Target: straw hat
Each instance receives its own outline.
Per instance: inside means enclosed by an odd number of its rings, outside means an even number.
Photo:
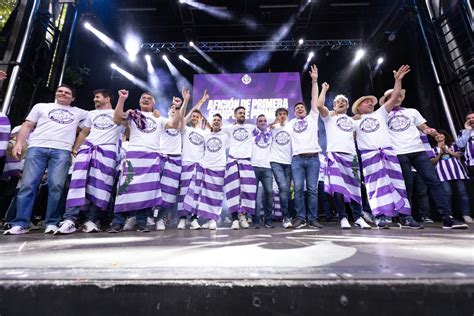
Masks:
[[[372,95],[367,95],[369,96],[363,96],[358,99],[353,103],[352,108],[352,112],[355,114],[359,114],[358,108],[360,104],[361,103],[366,99],[370,99],[373,101],[374,107],[378,102],[376,97]]]
[[[384,95],[379,99],[379,104],[382,105],[387,101],[385,100],[389,98],[393,91],[393,89],[388,89],[390,90],[385,91]],[[402,103],[405,98],[406,90],[402,88],[400,93],[402,97]]]

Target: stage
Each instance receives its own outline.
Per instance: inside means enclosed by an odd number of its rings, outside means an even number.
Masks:
[[[60,314],[130,314],[177,313],[182,314],[201,313],[222,314],[248,312],[291,314],[322,312],[359,314],[375,312],[385,314],[401,313],[471,315],[474,310],[474,235],[472,230],[444,231],[439,224],[431,224],[423,230],[413,230],[394,228],[387,230],[340,230],[337,223],[329,223],[321,230],[248,229],[235,231],[223,227],[215,231],[180,231],[174,228],[161,232],[140,233],[134,232],[85,234],[81,232],[66,236],[44,235],[41,231],[19,236],[1,236],[0,241],[0,315],[56,311]],[[27,299],[29,304],[6,304],[17,301],[21,297]]]

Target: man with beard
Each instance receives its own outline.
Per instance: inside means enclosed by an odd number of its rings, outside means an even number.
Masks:
[[[94,100],[95,110],[89,112],[86,119],[73,147],[72,152],[76,157],[71,178],[66,204],[66,210],[61,224],[55,234],[70,234],[76,231],[76,223],[81,209],[87,207],[86,216],[87,220],[82,230],[87,233],[98,232],[97,222],[100,210],[106,211],[109,205],[113,188],[117,158],[117,144],[124,130],[123,125],[116,124],[113,119],[114,111],[111,104],[112,100],[112,93],[105,89],[94,90]],[[120,90],[118,103],[123,105],[128,96],[128,90]]]

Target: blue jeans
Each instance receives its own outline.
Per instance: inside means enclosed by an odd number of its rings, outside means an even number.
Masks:
[[[318,179],[320,164],[318,157],[302,157],[297,155],[292,157],[292,165],[291,165],[293,180],[295,187],[295,197],[294,201],[297,218],[305,221],[306,215],[306,211],[304,195],[304,180],[306,180],[306,186],[308,194],[308,212],[307,216],[309,221],[317,220],[318,212]]]
[[[145,208],[147,209],[143,209],[129,212],[118,212],[114,213],[114,216],[111,224],[112,226],[117,225],[122,228],[123,228],[124,225],[128,216],[135,216],[136,218],[137,226],[140,227],[146,226],[147,222],[147,218],[149,213],[151,210],[150,208]]]
[[[410,198],[411,198],[410,202],[412,203],[412,207],[417,209],[420,217],[430,217],[430,209],[429,200],[428,189],[423,181],[423,179],[419,176],[417,172],[413,172],[413,176],[414,182],[413,192],[408,192]]]
[[[97,224],[99,216],[100,209],[95,205],[93,204],[89,204],[85,216],[86,214],[86,219],[93,222]],[[77,220],[80,213],[81,208],[78,206],[74,207],[72,207],[66,208],[66,210],[63,217],[64,220],[70,220],[76,223]]]
[[[413,166],[421,177],[428,188],[429,193],[433,201],[435,207],[442,217],[451,216],[451,207],[447,202],[445,194],[442,188],[441,183],[437,175],[434,167],[426,152],[424,151],[419,152],[397,155],[402,171],[406,187],[408,193],[412,192],[414,183],[413,174],[411,168]]]
[[[71,163],[71,155],[70,151],[49,148],[37,147],[31,147],[27,150],[22,178],[22,184],[17,196],[17,213],[16,217],[12,222],[12,226],[20,226],[24,228],[28,228],[39,184],[46,169],[48,170],[48,196],[47,209],[45,219],[45,225],[57,225],[61,219],[61,213],[58,207],[60,201],[64,190],[65,183]]]
[[[253,167],[257,184],[257,191],[259,187],[257,183],[261,182],[263,187],[263,196],[264,218],[264,222],[270,224],[272,223],[273,199],[273,189],[272,191],[273,181],[272,170],[269,168]],[[260,221],[260,211],[257,207],[255,219],[256,219],[258,224]],[[260,204],[257,202],[257,206]]]
[[[347,213],[345,207],[344,196],[340,193],[335,193],[333,199],[336,211],[340,220],[343,218],[347,218]],[[351,200],[349,204],[351,208],[354,221],[362,217],[362,205],[361,205],[356,202],[352,200]]]
[[[318,181],[318,190],[319,210],[321,211],[319,214],[324,217],[325,220],[330,220],[332,216],[332,214],[329,202],[328,195],[324,190],[324,181]]]
[[[466,215],[470,215],[470,207],[468,195],[465,185],[463,180],[451,180],[449,181],[441,181],[441,184],[446,197],[448,203],[451,205],[452,197],[452,186],[454,186],[456,190],[457,194],[457,198],[458,200],[461,213],[462,216]]]
[[[290,195],[291,173],[291,165],[284,164],[273,162],[271,162],[271,169],[279,190],[280,205],[283,217],[289,218],[289,205]]]

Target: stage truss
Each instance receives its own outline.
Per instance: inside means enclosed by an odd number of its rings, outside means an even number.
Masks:
[[[310,50],[320,50],[324,48],[328,48],[332,50],[337,50],[343,48],[348,48],[360,45],[362,40],[358,39],[333,39],[331,40],[305,40],[303,44],[299,45],[298,41],[236,41],[214,42],[198,42],[194,43],[195,46],[204,52],[220,53],[229,52],[241,52],[264,51],[294,51],[298,50],[304,52]],[[155,43],[144,43],[140,46],[142,50],[150,50],[154,53],[159,53],[168,52],[172,53],[179,52],[193,51],[195,49],[186,42],[157,42]]]

